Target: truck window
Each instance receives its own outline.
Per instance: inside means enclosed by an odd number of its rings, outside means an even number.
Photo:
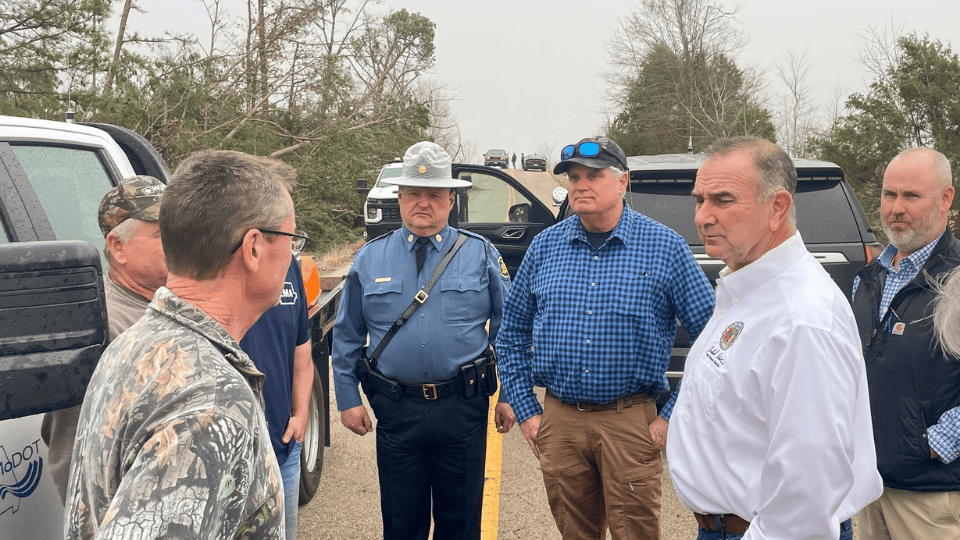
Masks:
[[[385,180],[391,178],[398,178],[402,175],[403,167],[384,167],[379,176],[376,185],[377,188],[389,187],[395,185]]]
[[[466,206],[465,219],[460,220],[469,223],[510,223],[509,211],[512,206],[531,203],[525,196],[497,177],[480,173],[468,173],[473,186],[465,190],[465,196],[462,196],[460,202],[462,206]],[[465,214],[461,208],[461,217]]]
[[[89,243],[98,249],[103,249],[104,240],[98,225],[97,210],[103,196],[112,186],[110,176],[95,151],[75,148],[48,146],[12,145],[13,150],[37,195],[58,240],[81,240]]]
[[[854,214],[839,181],[833,180],[813,180],[800,178],[795,199],[797,214],[798,228],[806,244],[860,242],[861,238]],[[693,183],[688,180],[658,179],[632,183],[627,197],[633,209],[658,221],[678,232],[691,245],[701,245],[694,220],[695,204],[691,194]]]

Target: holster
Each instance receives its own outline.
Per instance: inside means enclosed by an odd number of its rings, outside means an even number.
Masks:
[[[476,393],[480,393],[490,397],[495,394],[498,388],[498,382],[496,368],[496,358],[493,350],[488,348],[476,359],[468,363],[461,367],[461,373],[467,372],[476,375],[473,377],[464,377],[464,396],[467,397]],[[469,388],[471,380],[473,383],[473,389]]]
[[[400,399],[403,394],[403,388],[397,381],[390,379],[385,376],[371,364],[370,359],[363,355],[357,364],[356,371],[356,375],[361,384],[361,388],[370,400],[375,393],[380,393],[395,401]]]
[[[361,389],[368,399],[372,397],[373,392],[369,382],[370,374],[373,368],[372,367],[369,358],[368,359],[364,353],[357,363],[355,369],[355,375],[360,383]]]

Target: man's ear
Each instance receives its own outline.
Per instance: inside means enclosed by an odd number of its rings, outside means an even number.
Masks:
[[[941,197],[941,210],[945,212],[949,210],[952,205],[953,199],[955,194],[955,190],[952,185],[944,188]]]
[[[264,235],[258,229],[250,229],[244,236],[243,241],[239,250],[242,259],[245,266],[252,271],[255,271],[259,268],[260,258],[265,252],[263,248],[265,239]]]
[[[124,244],[120,239],[117,234],[111,231],[107,235],[105,239],[107,248],[110,252],[111,260],[121,265],[126,264],[127,260],[123,250]]]
[[[782,226],[788,222],[790,211],[793,205],[793,198],[789,192],[785,190],[780,190],[772,196],[773,201],[771,216],[771,230],[779,230]]]

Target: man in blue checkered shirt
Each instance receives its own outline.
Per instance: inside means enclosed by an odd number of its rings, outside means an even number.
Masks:
[[[859,513],[860,538],[864,540],[899,538],[960,538],[960,413],[960,361],[945,353],[934,336],[932,312],[940,278],[960,263],[960,243],[946,226],[954,195],[950,163],[943,154],[928,148],[912,148],[895,157],[885,170],[881,195],[881,224],[891,243],[878,258],[859,272],[854,284],[853,307],[859,329],[866,364],[878,468],[884,483],[883,495]]]
[[[682,237],[674,231],[630,209],[623,199],[630,179],[625,154],[616,143],[605,137],[594,137],[564,148],[553,174],[568,174],[570,206],[576,215],[538,234],[527,252],[505,304],[502,324],[496,343],[502,387],[534,455],[539,459],[551,509],[563,538],[603,538],[608,526],[613,538],[660,538],[659,521],[662,465],[660,455],[676,395],[671,396],[658,417],[654,397],[669,388],[665,374],[675,336],[677,319],[695,340],[714,309],[714,293]],[[533,391],[534,385],[547,388],[543,409]]]

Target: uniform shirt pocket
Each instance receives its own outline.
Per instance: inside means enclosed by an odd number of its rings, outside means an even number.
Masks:
[[[441,295],[441,318],[444,322],[455,323],[473,322],[479,320],[485,320],[489,317],[490,307],[490,300],[485,287],[479,276],[459,275],[441,276],[439,284]]]
[[[393,321],[398,317],[409,302],[413,300],[412,295],[406,303],[402,302],[402,278],[393,277],[388,281],[377,282],[373,281],[363,284],[363,305],[364,317],[372,321],[382,322]]]

